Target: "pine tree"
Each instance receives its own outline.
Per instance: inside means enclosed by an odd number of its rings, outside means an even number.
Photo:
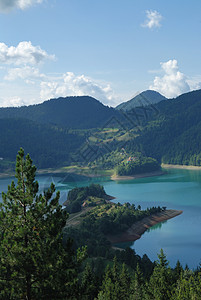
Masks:
[[[162,249],[158,255],[158,260],[155,267],[153,271],[153,273],[150,279],[148,293],[149,291],[149,299],[160,300],[166,300],[170,299],[170,297],[172,290],[173,278],[171,270],[169,266],[168,267],[168,262],[164,253]]]
[[[174,280],[177,281],[180,277],[181,273],[183,273],[183,268],[180,262],[178,261],[180,260],[178,260],[174,269],[174,273],[173,271],[174,275]]]
[[[97,294],[97,291],[98,287],[97,287],[95,274],[94,274],[91,266],[88,262],[87,264],[82,275],[81,290],[81,298],[84,299],[90,300],[91,299],[93,300]]]
[[[0,290],[0,299],[64,299],[73,298],[76,292],[77,280],[77,267],[79,263],[79,259],[85,254],[80,249],[79,254],[74,253],[70,239],[64,248],[62,241],[62,230],[66,223],[67,215],[59,204],[59,192],[55,193],[55,187],[52,183],[50,188],[42,194],[38,193],[39,188],[38,183],[35,179],[36,167],[32,165],[32,160],[28,154],[25,159],[22,147],[17,155],[16,168],[17,185],[13,182],[9,185],[7,193],[2,194],[3,201],[0,206]]]
[[[143,291],[144,286],[144,282],[143,275],[139,267],[139,264],[137,264],[137,265],[134,277],[131,283],[130,290],[130,299],[140,300],[145,298],[143,296],[144,289]]]
[[[101,289],[101,290],[98,295],[98,300],[103,300],[101,299],[110,300],[119,300],[121,291],[120,285],[119,270],[116,257],[114,259],[113,266],[111,269],[108,264],[108,266],[107,266]]]
[[[106,268],[105,276],[104,276],[101,289],[98,295],[98,300],[110,300],[117,299],[113,297],[115,297],[116,293],[114,295],[115,288],[115,284],[113,283],[112,276],[113,278],[112,273],[110,268],[109,265]]]
[[[172,294],[173,294],[171,299],[178,300],[188,300],[193,299],[191,300],[197,299],[201,299],[198,297],[196,297],[195,286],[195,281],[192,275],[191,274],[189,278],[185,278],[183,274],[181,274],[180,278],[177,282],[177,284],[175,289]]]
[[[125,265],[124,263],[123,263],[121,272],[119,277],[120,287],[120,293],[121,299],[129,299],[130,282],[131,280],[128,270]]]

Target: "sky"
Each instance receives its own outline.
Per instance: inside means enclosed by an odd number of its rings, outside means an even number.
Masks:
[[[37,0],[0,0],[0,107],[16,106],[36,104],[52,98],[87,95],[94,97],[106,105],[113,106],[130,99],[142,91],[149,89],[156,90],[168,98],[172,98],[189,91],[201,88],[201,0],[179,0],[175,1],[147,0]]]

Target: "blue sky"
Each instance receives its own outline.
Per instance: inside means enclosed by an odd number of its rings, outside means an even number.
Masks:
[[[158,1],[146,0],[100,0],[0,0],[0,106],[15,106],[39,103],[45,100],[61,96],[80,95],[89,95],[93,96],[105,104],[112,106],[129,99],[142,91],[150,88],[158,91],[169,98],[191,90],[201,88],[201,0]]]

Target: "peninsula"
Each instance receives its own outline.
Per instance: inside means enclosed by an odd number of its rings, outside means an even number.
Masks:
[[[123,204],[111,202],[114,197],[108,196],[105,192],[104,188],[98,184],[91,184],[90,186],[72,189],[69,193],[67,201],[64,204],[68,213],[70,213],[69,219],[67,221],[65,229],[66,234],[72,236],[77,241],[78,245],[82,243],[84,238],[88,248],[95,244],[97,248],[104,245],[104,249],[110,248],[112,246],[116,243],[134,241],[140,238],[143,233],[149,228],[161,222],[168,220],[181,214],[182,210],[167,210],[166,207],[152,207],[142,210],[140,204],[136,207],[134,204],[126,203]],[[96,250],[92,249],[93,253]],[[87,241],[85,238],[87,235]]]
[[[113,244],[124,242],[135,241],[140,238],[145,231],[151,227],[161,222],[168,220],[177,216],[183,213],[183,211],[179,210],[166,210],[151,215],[143,218],[142,220],[138,221],[135,223],[128,229],[124,232],[117,234],[113,235],[109,235],[107,236],[110,242]]]

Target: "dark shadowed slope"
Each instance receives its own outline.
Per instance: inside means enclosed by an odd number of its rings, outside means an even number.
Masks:
[[[46,101],[41,104],[26,106],[15,108],[0,108],[0,118],[24,118],[32,120],[41,123],[52,124],[70,128],[91,128],[104,126],[107,121],[114,116],[118,115],[118,112],[114,109],[104,105],[100,102],[92,97],[86,96],[82,96],[78,97],[69,97],[63,98],[53,99]]]
[[[26,153],[30,153],[39,168],[56,167],[64,165],[69,163],[71,159],[70,156],[72,152],[76,152],[84,141],[85,137],[81,135],[70,133],[66,130],[57,127],[44,124],[38,124],[33,121],[25,119],[0,119],[0,157],[4,160],[15,161],[16,151],[21,147],[23,147]],[[1,159],[0,164],[4,163]]]

